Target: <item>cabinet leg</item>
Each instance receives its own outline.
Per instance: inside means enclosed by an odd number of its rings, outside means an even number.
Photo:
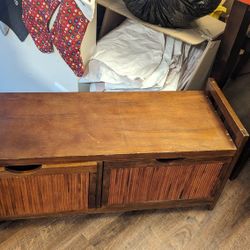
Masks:
[[[218,201],[214,202],[211,204],[207,205],[207,209],[211,211],[213,210],[217,203],[217,202]]]

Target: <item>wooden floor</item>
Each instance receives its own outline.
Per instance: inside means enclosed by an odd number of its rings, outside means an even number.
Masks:
[[[210,211],[201,209],[189,209],[131,212],[118,214],[100,215],[79,215],[56,218],[48,218],[7,222],[0,222],[0,249],[6,250],[15,249],[35,250],[46,249],[155,249],[186,249],[190,250],[203,249],[213,250],[220,249],[250,250],[250,161],[248,165],[241,174],[238,179],[232,182],[228,182],[222,196],[214,210]]]

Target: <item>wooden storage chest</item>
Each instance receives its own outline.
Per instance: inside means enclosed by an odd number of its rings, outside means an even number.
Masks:
[[[132,93],[59,93],[0,94],[0,219],[40,216],[78,212],[94,213],[99,212],[153,208],[200,206],[213,208],[247,139],[248,134],[214,81],[210,79],[207,91]]]

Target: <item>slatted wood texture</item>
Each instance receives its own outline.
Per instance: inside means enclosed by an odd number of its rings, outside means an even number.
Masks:
[[[237,180],[232,182],[228,182],[225,189],[214,210],[210,211],[198,208],[188,209],[168,209],[140,211],[134,212],[99,214],[87,215],[89,214],[79,214],[49,218],[31,219],[11,221],[4,221],[0,222],[0,250],[114,250],[249,250],[250,242],[250,161]]]
[[[65,174],[60,174],[43,175],[17,176],[13,176],[0,178],[0,217],[7,216],[13,216],[36,215],[50,213],[81,210],[87,210],[88,206],[89,180],[89,173],[71,173]]]
[[[216,162],[212,163],[206,163],[170,166],[143,167],[121,168],[111,168],[111,170],[105,170],[110,172],[107,206],[118,205],[126,205],[136,203],[164,201],[198,199],[210,199],[213,197],[216,187],[218,184],[218,179],[223,171],[223,162]]]

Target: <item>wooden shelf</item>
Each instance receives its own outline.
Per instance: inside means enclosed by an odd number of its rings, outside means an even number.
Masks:
[[[175,38],[181,40],[190,44],[195,45],[199,44],[207,40],[214,40],[224,32],[225,27],[225,23],[222,22],[210,16],[206,16],[196,20],[192,24],[192,28],[188,29],[176,29],[164,28],[144,22],[135,17],[126,7],[122,0],[97,0],[98,4],[99,4],[119,14],[131,19],[136,20],[153,29]]]

